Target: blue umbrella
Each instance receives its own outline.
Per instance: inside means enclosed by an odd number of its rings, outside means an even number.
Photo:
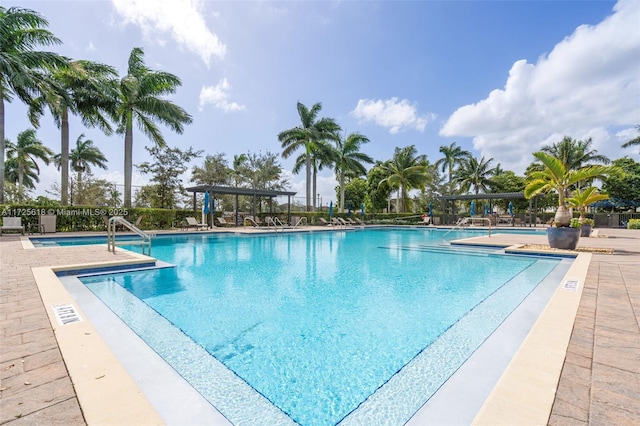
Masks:
[[[429,204],[429,208],[428,213],[429,217],[432,217],[433,215],[433,207],[431,201]]]
[[[329,216],[331,219],[333,212],[333,204],[331,200],[329,208]]]
[[[470,212],[471,216],[474,216],[476,214],[476,210],[475,201],[472,201],[471,203],[471,207]]]
[[[508,208],[509,212],[509,215],[513,216],[513,206],[512,202],[509,202]]]
[[[361,205],[361,216],[364,217],[365,211],[365,206],[363,202]]]
[[[205,214],[209,214],[210,210],[210,204],[209,191],[205,192],[204,203],[204,212]]]
[[[350,218],[351,214],[351,203],[349,203],[348,206],[348,212],[347,214]]]
[[[485,204],[484,209],[484,214],[487,215],[488,215],[489,209],[488,204]]]

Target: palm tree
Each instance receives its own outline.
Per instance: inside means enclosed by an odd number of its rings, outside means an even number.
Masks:
[[[462,165],[463,161],[471,156],[470,152],[467,151],[456,145],[458,143],[454,142],[448,146],[440,146],[439,151],[445,156],[435,162],[435,166],[440,168],[443,173],[448,169],[448,190],[451,194],[454,190],[453,185],[453,179],[454,169],[456,165],[458,166]]]
[[[309,109],[299,101],[297,107],[301,125],[281,132],[278,136],[283,148],[282,157],[286,159],[299,149],[304,147],[304,154],[306,173],[306,210],[309,211],[311,204],[311,190],[312,156],[313,152],[318,142],[326,140],[334,140],[336,132],[340,131],[340,127],[332,118],[325,118],[317,119],[319,113],[322,108],[322,103],[316,103]]]
[[[632,139],[631,139],[622,145],[623,148],[626,148],[637,145],[640,145],[640,135],[639,135]],[[639,134],[640,132],[640,125],[637,125],[636,128],[638,132]]]
[[[38,119],[44,112],[44,105],[48,106],[56,124],[61,131],[61,205],[68,205],[69,163],[69,113],[80,117],[84,125],[89,127],[98,126],[107,135],[112,134],[112,128],[105,117],[105,113],[113,114],[115,98],[115,79],[118,73],[113,67],[99,63],[83,60],[77,60],[69,63],[67,67],[57,69],[49,76],[52,86],[59,96],[42,96],[35,100],[30,107],[30,114]]]
[[[588,187],[583,190],[577,189],[567,201],[571,207],[579,208],[578,209],[580,213],[579,220],[582,221],[584,220],[584,215],[587,206],[596,202],[604,200],[609,199],[608,195],[599,193],[598,188],[594,187]]]
[[[7,156],[5,163],[5,180],[16,185],[18,184],[19,176],[19,165],[16,157],[12,156]],[[35,183],[39,182],[39,178],[37,173],[35,172],[33,168],[25,168],[22,176],[23,182],[23,187],[26,189],[35,189]]]
[[[23,187],[24,176],[29,170],[34,169],[39,176],[40,169],[36,160],[40,160],[46,164],[49,164],[54,153],[51,149],[42,144],[42,142],[36,138],[36,132],[32,129],[28,129],[18,134],[17,140],[15,144],[8,140],[5,142],[7,147],[7,153],[9,158],[15,158],[18,174],[18,186],[21,191]]]
[[[568,169],[579,169],[585,166],[593,165],[593,163],[609,164],[610,160],[606,156],[597,154],[597,150],[590,149],[593,142],[592,137],[584,141],[578,140],[565,136],[561,141],[550,145],[543,146],[541,150],[561,160]]]
[[[52,33],[45,29],[48,25],[47,20],[35,11],[16,7],[7,8],[0,6],[0,204],[4,203],[4,192],[5,132],[4,113],[5,101],[11,102],[16,95],[22,102],[28,104],[37,96],[50,90],[43,76],[43,69],[54,69],[65,64],[66,59],[54,53],[34,50],[37,46],[49,46],[62,43]]]
[[[119,83],[117,105],[115,117],[118,124],[118,133],[125,135],[124,146],[124,172],[125,176],[124,201],[124,207],[131,207],[131,195],[133,136],[133,122],[136,121],[139,129],[151,139],[158,146],[163,147],[167,144],[154,121],[158,121],[166,125],[178,134],[182,134],[184,130],[184,124],[192,123],[192,117],[183,109],[162,96],[175,93],[181,82],[177,76],[166,72],[149,70],[144,63],[144,53],[142,48],[133,48],[129,58],[127,75],[122,78]]]
[[[460,184],[462,192],[469,192],[472,187],[475,195],[479,194],[481,189],[484,193],[488,192],[492,182],[491,178],[495,173],[495,168],[490,168],[490,164],[493,160],[493,158],[486,160],[484,156],[479,160],[474,157],[470,157],[465,160],[457,171],[454,180]]]
[[[294,174],[298,174],[307,163],[307,156],[310,155],[311,173],[312,180],[311,189],[311,194],[316,194],[317,182],[317,173],[327,167],[334,166],[336,154],[334,149],[326,140],[319,140],[314,142],[308,155],[306,151],[301,154],[296,158],[294,166],[292,170]],[[311,208],[315,211],[316,207],[316,198],[312,196]]]
[[[586,166],[579,169],[572,169],[568,168],[564,161],[545,152],[540,151],[533,153],[534,157],[544,165],[545,169],[541,171],[533,171],[529,174],[524,192],[525,198],[530,198],[541,193],[555,191],[558,195],[558,209],[555,216],[554,221],[556,225],[564,227],[569,226],[571,219],[571,215],[566,205],[567,193],[570,187],[580,182],[603,177],[615,175],[619,175],[621,172],[619,168],[611,166],[597,165]]]
[[[391,188],[397,188],[399,197],[402,203],[402,211],[406,212],[406,198],[409,190],[414,189],[424,189],[428,177],[427,173],[428,163],[425,155],[416,155],[417,151],[414,145],[402,148],[396,147],[392,159],[382,164],[381,167],[388,175],[379,182],[379,186],[386,184]]]
[[[339,179],[340,195],[340,211],[344,213],[344,200],[345,176],[358,177],[366,174],[366,169],[363,163],[373,164],[374,160],[367,154],[360,152],[360,145],[370,142],[367,137],[356,132],[348,135],[344,140],[338,136],[335,140],[335,171]]]
[[[91,165],[96,166],[106,170],[107,168],[106,164],[107,160],[103,153],[95,146],[92,140],[84,140],[85,136],[86,135],[82,134],[76,139],[76,148],[71,150],[68,161],[70,161],[72,169],[77,173],[77,185],[80,186],[82,182],[82,173],[91,173]],[[60,169],[63,165],[62,154],[57,154],[54,158],[54,162]]]

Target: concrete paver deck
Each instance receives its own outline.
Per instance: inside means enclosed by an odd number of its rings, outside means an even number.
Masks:
[[[612,229],[601,229],[600,234],[609,238],[582,238],[578,247],[609,248],[616,250],[613,255],[595,253],[592,258],[549,420],[550,425],[583,424],[640,424],[640,338],[640,231]],[[31,267],[115,260],[113,254],[98,246],[48,248],[25,250],[18,236],[4,235],[0,240],[0,424],[16,425],[50,424],[83,425],[85,421],[32,273]],[[546,237],[526,234],[514,235],[502,234],[483,239],[493,244],[546,244]],[[124,261],[128,254],[120,252],[114,256]]]

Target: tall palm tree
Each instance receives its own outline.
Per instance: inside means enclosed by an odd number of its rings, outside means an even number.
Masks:
[[[425,155],[416,155],[417,151],[414,145],[401,148],[396,147],[392,159],[382,164],[381,167],[389,176],[380,181],[379,186],[385,184],[392,188],[397,188],[399,197],[401,199],[402,211],[406,212],[406,199],[408,192],[412,189],[424,189],[427,179],[428,163]]]
[[[465,150],[458,146],[455,141],[448,146],[440,146],[439,151],[445,156],[435,161],[435,166],[440,168],[443,173],[448,169],[448,190],[451,194],[454,190],[453,185],[453,175],[456,166],[460,166],[463,162],[463,161],[471,156],[470,152]]]
[[[565,136],[561,141],[550,145],[543,146],[541,150],[561,160],[568,169],[579,169],[586,166],[593,165],[593,163],[609,164],[610,160],[606,156],[597,154],[597,150],[591,148],[593,141],[591,137],[584,141],[578,140]]]
[[[91,165],[107,170],[107,159],[97,146],[95,146],[92,140],[84,140],[85,136],[86,135],[82,134],[76,139],[76,148],[72,149],[68,158],[72,168],[77,174],[77,183],[80,187],[82,180],[82,173],[91,173]],[[55,164],[60,168],[63,166],[63,157],[61,154],[57,154],[53,159]]]
[[[99,63],[83,60],[70,61],[68,66],[56,70],[48,76],[52,86],[59,96],[42,96],[35,100],[30,107],[30,114],[38,119],[44,112],[44,106],[48,106],[56,124],[61,131],[61,205],[68,205],[69,163],[69,113],[79,116],[84,125],[90,127],[98,126],[106,135],[112,134],[112,129],[106,117],[106,112],[112,115],[115,105],[115,79],[118,73],[113,67]]]
[[[19,175],[19,165],[16,157],[12,156],[7,156],[5,163],[5,179],[9,182],[18,185]],[[39,182],[39,178],[37,172],[32,168],[25,168],[22,175],[23,183],[23,187],[26,189],[35,189],[35,183]]]
[[[460,184],[461,192],[469,192],[472,187],[475,195],[479,194],[481,189],[484,193],[488,192],[492,182],[491,178],[495,173],[495,168],[490,168],[490,164],[493,160],[493,158],[486,160],[484,156],[479,160],[474,157],[470,157],[463,162],[461,166],[457,171],[454,178],[456,182]]]
[[[363,163],[373,164],[374,160],[367,154],[360,152],[360,146],[365,143],[369,143],[369,139],[365,136],[357,132],[350,134],[343,139],[338,136],[335,140],[335,171],[338,177],[340,189],[340,211],[344,212],[344,202],[345,176],[350,176],[354,177],[366,175],[366,169]]]
[[[335,134],[340,131],[340,127],[332,118],[324,118],[318,119],[318,115],[322,107],[321,103],[314,104],[310,109],[300,102],[297,102],[297,109],[301,125],[295,127],[284,131],[278,134],[278,138],[282,145],[283,150],[282,157],[286,159],[299,149],[303,147],[304,153],[306,176],[306,210],[309,211],[311,204],[312,157],[313,151],[317,149],[317,145],[320,141],[331,140],[335,139]]]
[[[634,138],[631,139],[622,145],[623,148],[627,148],[633,146],[640,145],[640,125],[637,125],[636,128],[639,134],[639,135]]]
[[[44,69],[54,69],[65,64],[66,59],[54,53],[34,50],[39,46],[49,46],[62,43],[61,41],[45,28],[49,25],[47,20],[35,11],[16,7],[7,8],[0,6],[0,204],[4,203],[5,121],[5,116],[4,112],[5,102],[11,102],[16,95],[23,103],[29,104],[37,96],[44,92],[50,91],[46,79],[42,78]]]
[[[182,134],[184,130],[184,124],[192,123],[192,118],[186,111],[169,100],[163,98],[164,95],[173,94],[181,84],[180,79],[174,75],[166,72],[150,70],[144,63],[144,53],[142,48],[134,48],[129,56],[127,75],[122,78],[119,83],[117,105],[115,118],[118,124],[118,133],[125,135],[124,146],[124,172],[125,176],[124,201],[124,207],[131,207],[131,199],[133,135],[133,122],[136,121],[140,130],[145,134],[158,146],[164,147],[166,143],[155,122],[156,120],[169,127],[178,134]]]
[[[49,164],[54,154],[52,150],[44,145],[41,141],[37,139],[35,130],[29,129],[18,134],[16,143],[6,140],[7,152],[9,158],[15,158],[18,171],[18,183],[19,189],[23,189],[24,174],[33,168],[39,176],[40,169],[37,160],[40,160],[46,164]]]

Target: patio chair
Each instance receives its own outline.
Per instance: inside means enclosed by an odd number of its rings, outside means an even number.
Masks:
[[[234,224],[230,222],[229,222],[223,217],[216,217],[216,220],[219,225],[220,226],[227,227],[234,226]]]
[[[355,217],[353,220],[357,223],[356,224],[363,226],[366,224],[361,220],[359,218]]]
[[[319,217],[318,220],[320,224],[320,225],[324,226],[328,226],[329,224],[329,222],[325,219],[321,217]]]
[[[56,227],[57,215],[40,215],[39,224],[40,232],[45,234],[48,233],[56,233]]]
[[[0,237],[4,231],[20,231],[23,236],[24,234],[24,227],[21,222],[21,217],[3,217],[3,224],[0,228]]]
[[[198,221],[193,217],[185,217],[186,224],[188,229],[191,228],[195,228],[198,230],[204,228],[204,229],[208,229],[208,225],[205,223],[198,223]]]

